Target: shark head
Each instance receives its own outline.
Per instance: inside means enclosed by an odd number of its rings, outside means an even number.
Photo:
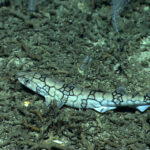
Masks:
[[[46,89],[43,87],[45,87],[45,83],[42,79],[44,78],[40,76],[42,75],[36,73],[30,72],[19,72],[18,74],[17,72],[17,77],[19,82],[23,85],[30,89],[31,90],[43,96],[47,96],[47,94],[48,94]]]

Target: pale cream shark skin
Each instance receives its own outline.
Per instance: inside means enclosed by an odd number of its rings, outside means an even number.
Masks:
[[[19,81],[19,82],[28,88],[41,95],[45,97],[47,107],[48,106],[50,106],[53,101],[57,101],[57,105],[60,109],[63,105],[66,105],[74,108],[93,109],[97,111],[102,113],[107,111],[110,110],[115,109],[118,107],[126,106],[136,108],[142,112],[146,110],[150,105],[150,95],[146,94],[145,96],[140,96],[124,95],[115,91],[116,92],[109,93],[99,92],[92,90],[86,90],[78,88],[72,85],[68,85],[66,84],[50,78],[45,75],[41,75],[37,73],[29,72],[21,72],[16,75]]]

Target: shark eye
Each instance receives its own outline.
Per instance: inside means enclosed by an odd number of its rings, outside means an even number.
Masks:
[[[26,85],[30,83],[30,80],[26,78],[24,81],[25,86]]]

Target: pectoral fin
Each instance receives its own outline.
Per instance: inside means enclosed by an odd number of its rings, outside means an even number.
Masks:
[[[52,100],[50,96],[45,96],[46,106],[49,107],[50,107],[50,106],[52,102]]]
[[[139,106],[135,107],[140,111],[143,112],[147,109],[148,109],[149,106],[150,108],[150,105],[142,105],[144,106]]]
[[[63,102],[59,101],[60,102],[56,101],[57,102],[57,106],[58,108],[62,108],[64,104]]]
[[[63,107],[64,103],[63,102],[54,100],[53,97],[47,96],[45,98],[46,102],[46,106],[49,107],[53,104],[55,104],[53,103],[57,104],[58,109],[59,108]]]
[[[101,106],[97,108],[94,108],[94,110],[99,111],[97,112],[103,113],[110,110],[116,109],[116,107],[103,106]]]

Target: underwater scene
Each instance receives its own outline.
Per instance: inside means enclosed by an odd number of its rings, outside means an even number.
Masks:
[[[0,0],[0,150],[150,150],[150,47],[150,0],[44,0]]]

